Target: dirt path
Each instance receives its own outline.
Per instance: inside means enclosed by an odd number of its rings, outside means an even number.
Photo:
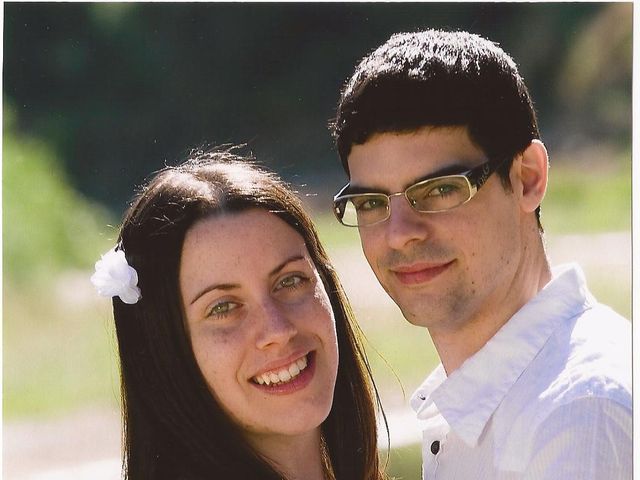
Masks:
[[[12,422],[3,424],[3,478],[7,480],[81,480],[118,480],[119,476],[120,435],[119,414],[116,410],[94,410],[77,412],[59,419],[44,421],[29,420],[16,423]]]
[[[119,414],[116,410],[85,410],[57,420],[10,422],[3,424],[3,479],[12,480],[116,480],[120,478],[119,451],[120,447]],[[553,264],[574,260],[581,264],[589,276],[589,272],[595,272],[603,279],[625,276],[631,277],[631,241],[629,232],[584,236],[573,236],[551,237],[548,241],[548,252]],[[343,250],[330,253],[354,306],[366,300],[370,305],[372,301],[387,305],[391,302],[375,279],[359,250]],[[389,413],[392,446],[397,446],[418,441],[420,434],[413,422],[411,412],[407,409]]]

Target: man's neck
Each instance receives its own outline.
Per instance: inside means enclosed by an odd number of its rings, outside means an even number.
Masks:
[[[479,351],[509,320],[515,313],[534,297],[551,279],[551,269],[541,244],[540,255],[535,255],[524,260],[517,274],[509,285],[505,285],[502,290],[493,292],[492,296],[483,307],[472,314],[465,321],[458,324],[453,328],[440,329],[434,328],[428,329],[443,366],[448,376],[457,369],[469,358]]]

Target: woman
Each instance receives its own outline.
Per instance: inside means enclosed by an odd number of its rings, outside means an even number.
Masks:
[[[369,369],[347,300],[312,225],[298,198],[277,178],[228,151],[197,152],[186,163],[160,171],[139,194],[125,216],[116,248],[97,263],[93,280],[101,293],[112,296],[121,365],[125,476],[130,479],[314,479],[365,480],[381,478],[376,447],[375,397]]]

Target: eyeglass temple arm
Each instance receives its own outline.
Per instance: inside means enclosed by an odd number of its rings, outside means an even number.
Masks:
[[[503,159],[499,161],[489,161],[473,170],[469,173],[468,177],[473,187],[478,189],[484,185],[491,175],[499,168],[505,163],[506,159]]]
[[[347,192],[350,187],[350,183],[348,183],[338,191],[339,192],[335,194],[333,198],[334,202],[341,196],[343,195]]]

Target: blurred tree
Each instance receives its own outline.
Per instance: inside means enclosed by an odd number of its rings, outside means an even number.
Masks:
[[[72,188],[53,151],[44,141],[16,134],[13,130],[12,110],[5,105],[4,113],[2,178],[4,183],[2,192],[3,208],[3,277],[21,291],[42,288],[45,284],[49,289],[53,276],[71,268],[87,269],[97,250],[104,251],[112,244],[116,234],[115,229],[105,236],[105,230],[110,217],[104,207],[91,203]]]
[[[558,81],[558,94],[562,113],[557,120],[565,126],[565,134],[577,138],[570,143],[589,142],[589,137],[593,137],[597,142],[607,137],[631,150],[631,137],[629,128],[631,124],[632,108],[630,93],[632,89],[632,26],[628,19],[632,16],[631,4],[616,3],[610,6],[582,26],[578,31],[575,39],[568,51]]]
[[[339,89],[359,59],[395,32],[428,28],[466,29],[498,41],[518,62],[538,105],[543,133],[553,149],[562,145],[566,124],[571,119],[575,131],[588,131],[588,125],[615,125],[615,130],[602,128],[591,137],[593,142],[629,142],[630,122],[627,113],[607,100],[595,104],[583,101],[590,92],[615,97],[615,104],[630,107],[630,58],[618,48],[627,43],[631,28],[631,4],[565,3],[158,3],[4,3],[4,94],[16,107],[16,129],[44,139],[54,149],[77,188],[121,212],[134,187],[151,171],[181,158],[187,148],[204,143],[248,143],[257,157],[297,183],[341,181],[342,175],[325,125],[333,115]],[[555,86],[575,76],[585,77],[581,88]],[[616,82],[602,81],[603,70],[615,72]],[[598,58],[586,74],[584,60],[594,57]],[[563,100],[567,90],[575,93]]]

